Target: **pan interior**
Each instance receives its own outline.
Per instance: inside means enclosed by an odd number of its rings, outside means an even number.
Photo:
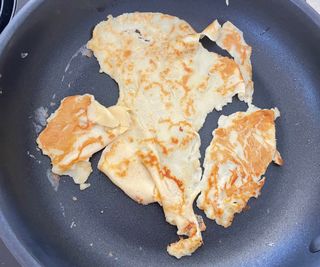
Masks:
[[[289,1],[270,1],[244,0],[230,1],[229,7],[222,1],[172,1],[168,0],[66,1],[39,1],[38,5],[20,25],[6,44],[0,56],[0,124],[0,203],[3,215],[22,244],[43,266],[176,266],[202,265],[229,266],[319,266],[320,260],[319,255],[308,253],[308,245],[311,239],[319,233],[320,167],[319,163],[320,125],[320,51],[318,47],[320,40],[319,29],[305,14]],[[116,83],[105,74],[99,74],[99,67],[95,58],[88,58],[82,55],[82,48],[90,37],[93,27],[110,13],[114,16],[133,11],[150,11],[167,13],[186,19],[198,32],[216,18],[222,22],[230,20],[242,30],[248,43],[254,48],[252,57],[255,87],[254,104],[262,108],[278,107],[282,115],[277,121],[278,148],[285,161],[284,167],[269,166],[266,183],[259,198],[250,202],[250,209],[236,216],[232,227],[225,229],[206,219],[207,229],[203,234],[205,244],[191,257],[186,257],[178,261],[166,254],[166,244],[176,239],[175,228],[166,223],[161,209],[158,205],[141,206],[132,201],[95,168],[100,154],[94,155],[92,162],[95,170],[90,178],[91,187],[81,193],[69,177],[62,177],[58,190],[54,190],[47,177],[50,166],[49,160],[36,150],[36,129],[40,122],[36,115],[39,110],[51,112],[56,109],[61,99],[68,95],[90,93],[101,103],[107,106],[117,103],[118,91]],[[235,99],[221,111],[209,114],[201,133],[203,154],[211,139],[211,132],[217,125],[219,115],[247,109],[244,104]],[[205,44],[208,49],[217,49],[211,44]]]

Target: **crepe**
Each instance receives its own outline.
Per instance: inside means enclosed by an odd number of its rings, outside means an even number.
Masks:
[[[91,165],[89,159],[94,153],[102,149],[118,136],[127,130],[130,124],[130,118],[126,108],[119,106],[120,105],[106,108],[97,102],[92,95],[82,95],[70,96],[63,99],[59,108],[48,118],[46,127],[40,134],[37,139],[38,146],[42,150],[43,154],[50,157],[52,164],[52,172],[59,175],[67,175],[71,176],[76,184],[84,184],[92,171]]]
[[[263,176],[266,171],[269,164],[273,161],[278,165],[282,165],[283,161],[276,147],[275,124],[275,120],[280,114],[276,108],[269,110],[250,107],[247,112],[237,112],[229,116],[221,116],[218,122],[218,128],[213,131],[213,139],[206,151],[204,166],[204,173],[202,181],[201,193],[197,201],[198,207],[204,211],[208,218],[215,220],[216,223],[225,227],[230,227],[236,213],[240,213],[247,205],[249,199],[253,197],[257,198],[264,184],[265,180]]]

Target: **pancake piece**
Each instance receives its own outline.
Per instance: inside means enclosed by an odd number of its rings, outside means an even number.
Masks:
[[[109,16],[107,20],[100,23],[94,29],[92,38],[86,46],[92,50],[99,62],[101,71],[110,75],[119,85],[120,94],[118,105],[126,106],[130,111],[134,122],[128,131],[105,149],[99,163],[99,169],[103,172],[130,197],[139,203],[146,204],[157,201],[163,208],[168,223],[178,226],[178,235],[184,235],[188,237],[168,246],[168,253],[178,258],[193,253],[202,243],[201,231],[204,227],[203,223],[199,224],[197,216],[193,212],[192,203],[200,191],[201,169],[199,159],[200,138],[197,132],[203,125],[206,115],[214,109],[218,110],[231,101],[233,96],[246,94],[246,84],[238,64],[234,60],[207,51],[198,40],[205,35],[215,36],[216,29],[220,35],[221,26],[217,23],[197,34],[188,23],[175,17],[158,13],[132,13],[115,17]]]
[[[193,203],[199,192],[199,183],[201,175],[201,170],[199,160],[200,155],[199,151],[200,141],[199,135],[194,130],[186,121],[181,121],[176,123],[169,119],[164,121],[156,136],[142,140],[141,145],[137,153],[141,161],[149,172],[156,186],[156,198],[158,202],[163,208],[167,222],[173,225],[176,225],[178,229],[177,234],[181,236],[187,236],[188,238],[182,239],[168,246],[167,251],[172,255],[178,258],[187,255],[191,255],[202,243],[201,226],[198,222],[198,217],[194,214],[193,207]]]
[[[179,235],[185,235],[189,237],[170,245],[168,248],[169,253],[179,258],[192,253],[202,244],[201,230],[204,230],[204,224],[194,213],[192,205],[199,192],[199,185],[201,174],[201,170],[199,162],[199,153],[200,139],[198,135],[191,126],[184,121],[178,123],[174,123],[169,120],[163,122],[164,126],[156,137],[152,131],[145,130],[138,121],[133,119],[132,127],[124,134],[120,136],[113,142],[106,147],[99,162],[98,167],[103,172],[130,197],[139,203],[146,204],[157,202],[163,207],[167,222],[177,226]]]
[[[275,119],[280,115],[278,109],[262,110],[252,106],[245,112],[237,112],[229,116],[221,116],[218,122],[218,128],[213,131],[213,139],[206,151],[201,193],[197,201],[198,207],[203,210],[208,218],[215,220],[217,224],[227,227],[230,226],[236,213],[240,213],[246,206],[251,197],[257,198],[265,181],[265,177],[262,177],[266,171],[269,164],[273,161],[279,165],[283,164],[280,154],[276,149],[275,126]]]
[[[253,85],[252,76],[252,71],[251,58],[252,48],[245,41],[243,37],[243,33],[234,25],[228,21],[219,28],[218,22],[216,20],[213,24],[214,34],[208,36],[211,40],[216,42],[218,46],[227,51],[234,59],[240,70],[243,79],[245,83],[245,93],[239,93],[239,99],[245,101],[250,104],[252,101],[252,97],[254,89]]]
[[[130,129],[107,146],[104,150],[98,164],[98,169],[108,176],[111,181],[119,187],[131,198],[138,203],[146,205],[157,201],[156,198],[157,194],[155,184],[149,172],[138,156],[142,140],[145,139],[152,138],[151,134],[141,128],[137,121],[132,118],[132,123]]]
[[[253,92],[254,90],[252,78],[252,71],[251,58],[252,48],[246,42],[243,37],[243,33],[234,25],[228,21],[221,26],[217,20],[215,20],[200,33],[186,37],[189,39],[200,39],[206,36],[211,40],[215,42],[221,48],[225,50],[233,57],[235,62],[239,68],[241,74],[245,84],[245,92],[239,92],[238,95],[239,99],[251,105]]]
[[[246,84],[239,66],[236,61],[206,50],[198,40],[206,35],[217,40],[224,40],[224,37],[220,37],[224,31],[217,21],[210,25],[200,34],[196,33],[189,24],[179,18],[159,13],[131,13],[115,17],[109,16],[107,20],[99,23],[94,29],[92,39],[88,42],[87,47],[92,50],[100,65],[100,71],[108,74],[118,83],[120,91],[119,104],[130,107],[137,115],[140,120],[149,112],[152,119],[156,112],[163,118],[162,111],[173,116],[177,114],[192,124],[196,131],[201,128],[205,120],[206,115],[214,109],[221,110],[223,106],[232,101],[232,97],[238,94],[243,96],[246,92]],[[151,112],[142,106],[143,101],[154,101]],[[242,38],[238,41],[237,45],[247,46]],[[233,53],[233,44],[225,48]],[[247,53],[249,61],[251,54]],[[235,34],[239,33],[234,30]]]
[[[52,164],[52,172],[59,175],[67,175],[71,176],[76,184],[84,184],[92,171],[91,165],[89,159],[94,153],[102,149],[119,135],[128,129],[130,122],[130,118],[126,108],[117,106],[106,108],[97,102],[91,94],[70,96],[63,99],[58,109],[48,118],[46,128],[42,131],[37,139],[38,146],[42,150],[43,154],[50,157]]]

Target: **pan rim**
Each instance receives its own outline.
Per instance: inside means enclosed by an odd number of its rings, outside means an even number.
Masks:
[[[21,266],[42,266],[36,257],[29,251],[27,247],[23,245],[16,233],[13,230],[5,216],[2,210],[1,203],[0,206],[0,225],[3,227],[0,227],[0,237],[5,244]],[[0,36],[0,55],[2,55],[8,44],[18,29],[31,13],[37,9],[45,0],[30,0],[14,17],[3,31]],[[318,27],[320,32],[320,15],[308,4],[303,0],[290,0],[290,2],[303,12],[307,19],[309,19]]]
[[[3,227],[0,227],[0,237],[10,252],[21,266],[31,266],[40,267],[41,263],[32,254],[21,242],[16,234],[13,230],[5,216],[2,210],[1,203],[0,206],[0,225]],[[32,12],[38,8],[38,6],[45,0],[30,0],[13,18],[6,27],[3,31],[0,36],[0,55],[1,55],[16,31],[23,22]]]

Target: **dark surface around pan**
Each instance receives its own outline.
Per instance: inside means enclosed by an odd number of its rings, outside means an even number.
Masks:
[[[320,167],[319,162],[320,126],[320,23],[315,18],[311,19],[312,11],[300,4],[301,10],[295,3],[288,1],[231,0],[228,8],[223,0],[183,1],[128,0],[106,1],[36,1],[28,6],[5,33],[0,44],[0,125],[0,211],[1,235],[13,252],[25,266],[33,266],[37,263],[43,266],[187,266],[191,265],[218,266],[320,266],[320,254],[310,254],[308,247],[310,240],[320,232]],[[237,216],[232,226],[225,229],[206,219],[207,231],[203,233],[205,245],[190,257],[186,257],[178,261],[167,254],[165,248],[168,243],[176,240],[175,228],[166,223],[161,209],[158,205],[141,206],[132,201],[96,169],[90,178],[91,188],[81,192],[67,176],[61,179],[58,191],[54,191],[45,174],[50,166],[49,160],[36,150],[35,112],[41,106],[48,107],[50,114],[64,96],[75,94],[92,93],[102,103],[108,106],[116,103],[118,92],[116,83],[105,74],[99,74],[99,67],[95,58],[88,58],[76,53],[89,39],[94,25],[110,14],[116,15],[134,11],[157,11],[174,15],[186,20],[199,32],[216,17],[222,22],[230,20],[244,32],[246,40],[253,48],[252,58],[255,84],[254,103],[261,108],[279,107],[282,116],[277,121],[278,147],[285,161],[284,167],[269,166],[266,183],[259,198],[250,202],[250,209]],[[246,106],[236,100],[221,111],[210,114],[201,133],[203,143],[202,152],[209,143],[212,130],[217,126],[217,118],[222,114],[229,114],[238,110],[245,110]],[[99,158],[98,154],[93,157],[94,170]],[[208,49],[216,49],[211,43],[204,43]],[[29,53],[24,59],[21,53]]]

